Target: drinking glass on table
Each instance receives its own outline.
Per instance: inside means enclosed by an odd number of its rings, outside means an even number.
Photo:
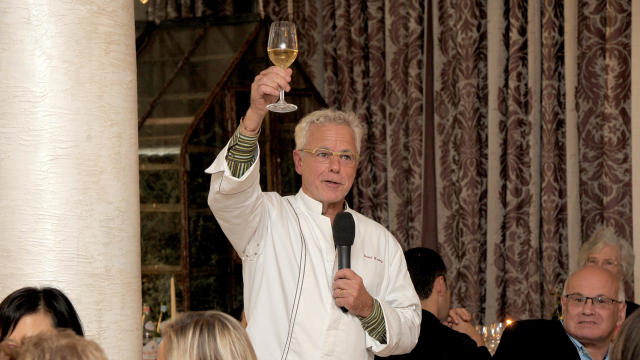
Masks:
[[[297,57],[298,47],[295,23],[287,21],[278,21],[271,24],[267,49],[270,60],[277,66],[283,69],[288,68]],[[284,97],[284,89],[280,89],[280,95],[279,100],[275,103],[266,106],[270,111],[283,113],[288,112],[295,111],[298,106],[285,102]]]
[[[496,322],[485,326],[486,330],[482,333],[485,341],[485,344],[492,355],[494,354],[499,344],[501,337],[503,331],[507,324],[503,322]]]

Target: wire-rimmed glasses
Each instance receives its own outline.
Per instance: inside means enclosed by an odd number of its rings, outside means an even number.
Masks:
[[[358,158],[357,154],[351,151],[344,151],[340,152],[334,151],[324,148],[316,148],[314,149],[298,149],[300,151],[312,154],[314,158],[319,162],[324,163],[328,163],[334,156],[338,158],[340,162],[343,166],[355,166],[357,162]]]
[[[616,299],[608,298],[610,297],[600,295],[600,296],[591,297],[576,293],[568,294],[563,296],[571,303],[577,305],[585,305],[590,299],[593,306],[604,306],[611,305],[615,303],[622,303],[622,301]]]

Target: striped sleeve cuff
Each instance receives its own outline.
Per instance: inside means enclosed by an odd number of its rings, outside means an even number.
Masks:
[[[377,341],[382,344],[387,344],[386,333],[386,325],[382,308],[378,300],[374,298],[374,307],[372,312],[367,318],[359,317],[358,318],[361,322],[363,329],[373,338]]]
[[[226,160],[232,176],[239,178],[243,176],[256,160],[258,144],[259,133],[254,136],[245,135],[240,132],[240,125],[236,130],[229,143]]]

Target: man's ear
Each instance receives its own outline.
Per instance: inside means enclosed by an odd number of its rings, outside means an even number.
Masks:
[[[445,294],[447,289],[446,287],[446,283],[444,278],[445,277],[441,275],[436,278],[434,282],[434,291],[432,291],[438,295],[442,295]]]
[[[293,156],[295,167],[296,172],[300,175],[302,175],[302,159],[301,155],[299,151],[294,149],[293,152]]]
[[[626,309],[627,305],[626,302],[623,301],[620,305],[619,303],[619,307],[618,311],[619,311],[618,317],[618,321],[616,322],[618,327],[621,326],[624,321],[626,317]]]

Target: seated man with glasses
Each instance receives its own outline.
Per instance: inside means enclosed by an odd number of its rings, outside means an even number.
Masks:
[[[259,359],[373,359],[375,353],[383,356],[410,352],[417,342],[421,317],[420,302],[410,279],[402,249],[392,234],[381,225],[348,207],[345,198],[355,179],[359,153],[365,126],[355,114],[334,110],[321,110],[305,115],[295,128],[295,148],[293,155],[295,169],[302,179],[301,189],[296,195],[283,197],[275,193],[263,192],[260,186],[258,136],[269,104],[278,98],[280,89],[290,90],[291,71],[272,67],[257,75],[251,88],[250,106],[232,138],[207,171],[211,176],[209,205],[218,222],[243,262],[244,302],[248,333]],[[355,228],[351,253],[351,267],[339,270],[331,226],[339,212],[347,212],[353,216]]]
[[[620,279],[610,271],[598,266],[586,266],[572,274],[565,284],[561,301],[563,320],[528,320],[518,321],[506,328],[493,359],[535,359],[608,360],[609,347],[617,327],[621,325],[625,318],[624,288]]]

